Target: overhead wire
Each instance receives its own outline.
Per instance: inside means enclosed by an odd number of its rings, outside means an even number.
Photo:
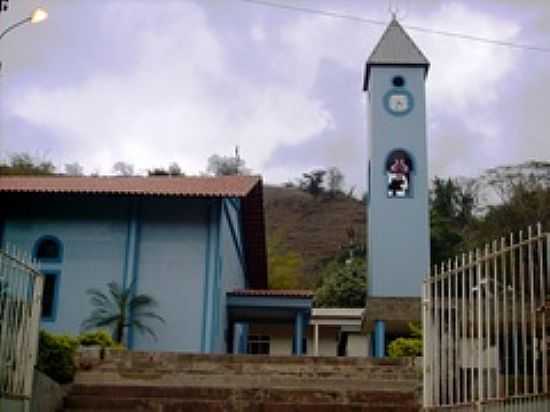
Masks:
[[[303,13],[319,15],[332,18],[343,19],[360,23],[385,26],[389,23],[385,21],[369,18],[343,13],[325,10],[287,4],[266,0],[238,0],[238,1],[262,6]],[[504,47],[546,53],[550,53],[550,48],[543,47],[500,40],[462,33],[433,29],[420,26],[403,24],[403,27],[413,31],[444,36],[494,45]]]

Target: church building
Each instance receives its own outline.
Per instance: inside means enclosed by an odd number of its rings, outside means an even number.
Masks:
[[[288,294],[274,291],[268,294],[257,293],[267,287],[267,272],[262,180],[258,177],[244,176],[210,177],[72,177],[60,176],[38,177],[0,177],[0,246],[8,250],[12,246],[29,253],[38,261],[45,278],[42,311],[41,328],[58,333],[80,334],[82,321],[93,311],[86,291],[92,288],[107,291],[108,282],[116,282],[125,287],[133,286],[136,292],[152,296],[159,303],[155,310],[166,322],[151,324],[158,336],[156,340],[129,329],[127,344],[130,349],[141,350],[198,352],[207,353],[246,352],[249,320],[289,323],[296,342],[302,341],[311,310],[312,295]],[[300,354],[301,345],[295,344],[294,353]]]

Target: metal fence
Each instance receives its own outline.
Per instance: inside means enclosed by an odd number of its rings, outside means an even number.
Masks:
[[[29,257],[11,248],[8,252],[0,251],[0,398],[15,399],[30,399],[32,391],[32,384],[33,372],[36,361],[41,302],[44,280],[36,265]]]
[[[458,410],[503,410],[550,410],[550,398],[548,379],[548,345],[550,298],[547,294],[550,286],[550,234],[544,233],[540,224],[533,228],[500,239],[435,267],[424,283],[423,298],[424,382],[424,407],[438,409],[445,407]]]

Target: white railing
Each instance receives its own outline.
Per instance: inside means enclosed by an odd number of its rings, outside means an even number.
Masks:
[[[498,240],[435,267],[424,283],[423,298],[424,366],[424,408],[431,409],[449,408],[459,410],[522,410],[527,407],[537,410],[550,410],[548,375],[548,336],[550,300],[547,294],[550,286],[549,269],[550,234],[543,233],[540,223],[534,231],[530,226],[527,231]]]
[[[32,392],[32,384],[33,372],[36,361],[41,303],[44,280],[35,263],[28,257],[10,248],[9,252],[0,251],[0,398],[15,399],[30,399]]]

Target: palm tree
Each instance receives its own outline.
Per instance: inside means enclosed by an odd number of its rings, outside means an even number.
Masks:
[[[90,316],[82,322],[82,329],[85,330],[96,328],[108,327],[113,329],[113,339],[118,343],[122,343],[127,328],[134,327],[141,333],[151,335],[156,341],[157,337],[152,328],[143,323],[145,319],[155,319],[165,324],[165,320],[150,309],[157,306],[157,303],[151,296],[144,294],[135,295],[134,290],[134,286],[133,282],[128,288],[122,288],[117,282],[110,282],[108,285],[109,294],[105,293],[97,289],[88,289],[86,293],[90,296],[90,301],[94,308]]]

